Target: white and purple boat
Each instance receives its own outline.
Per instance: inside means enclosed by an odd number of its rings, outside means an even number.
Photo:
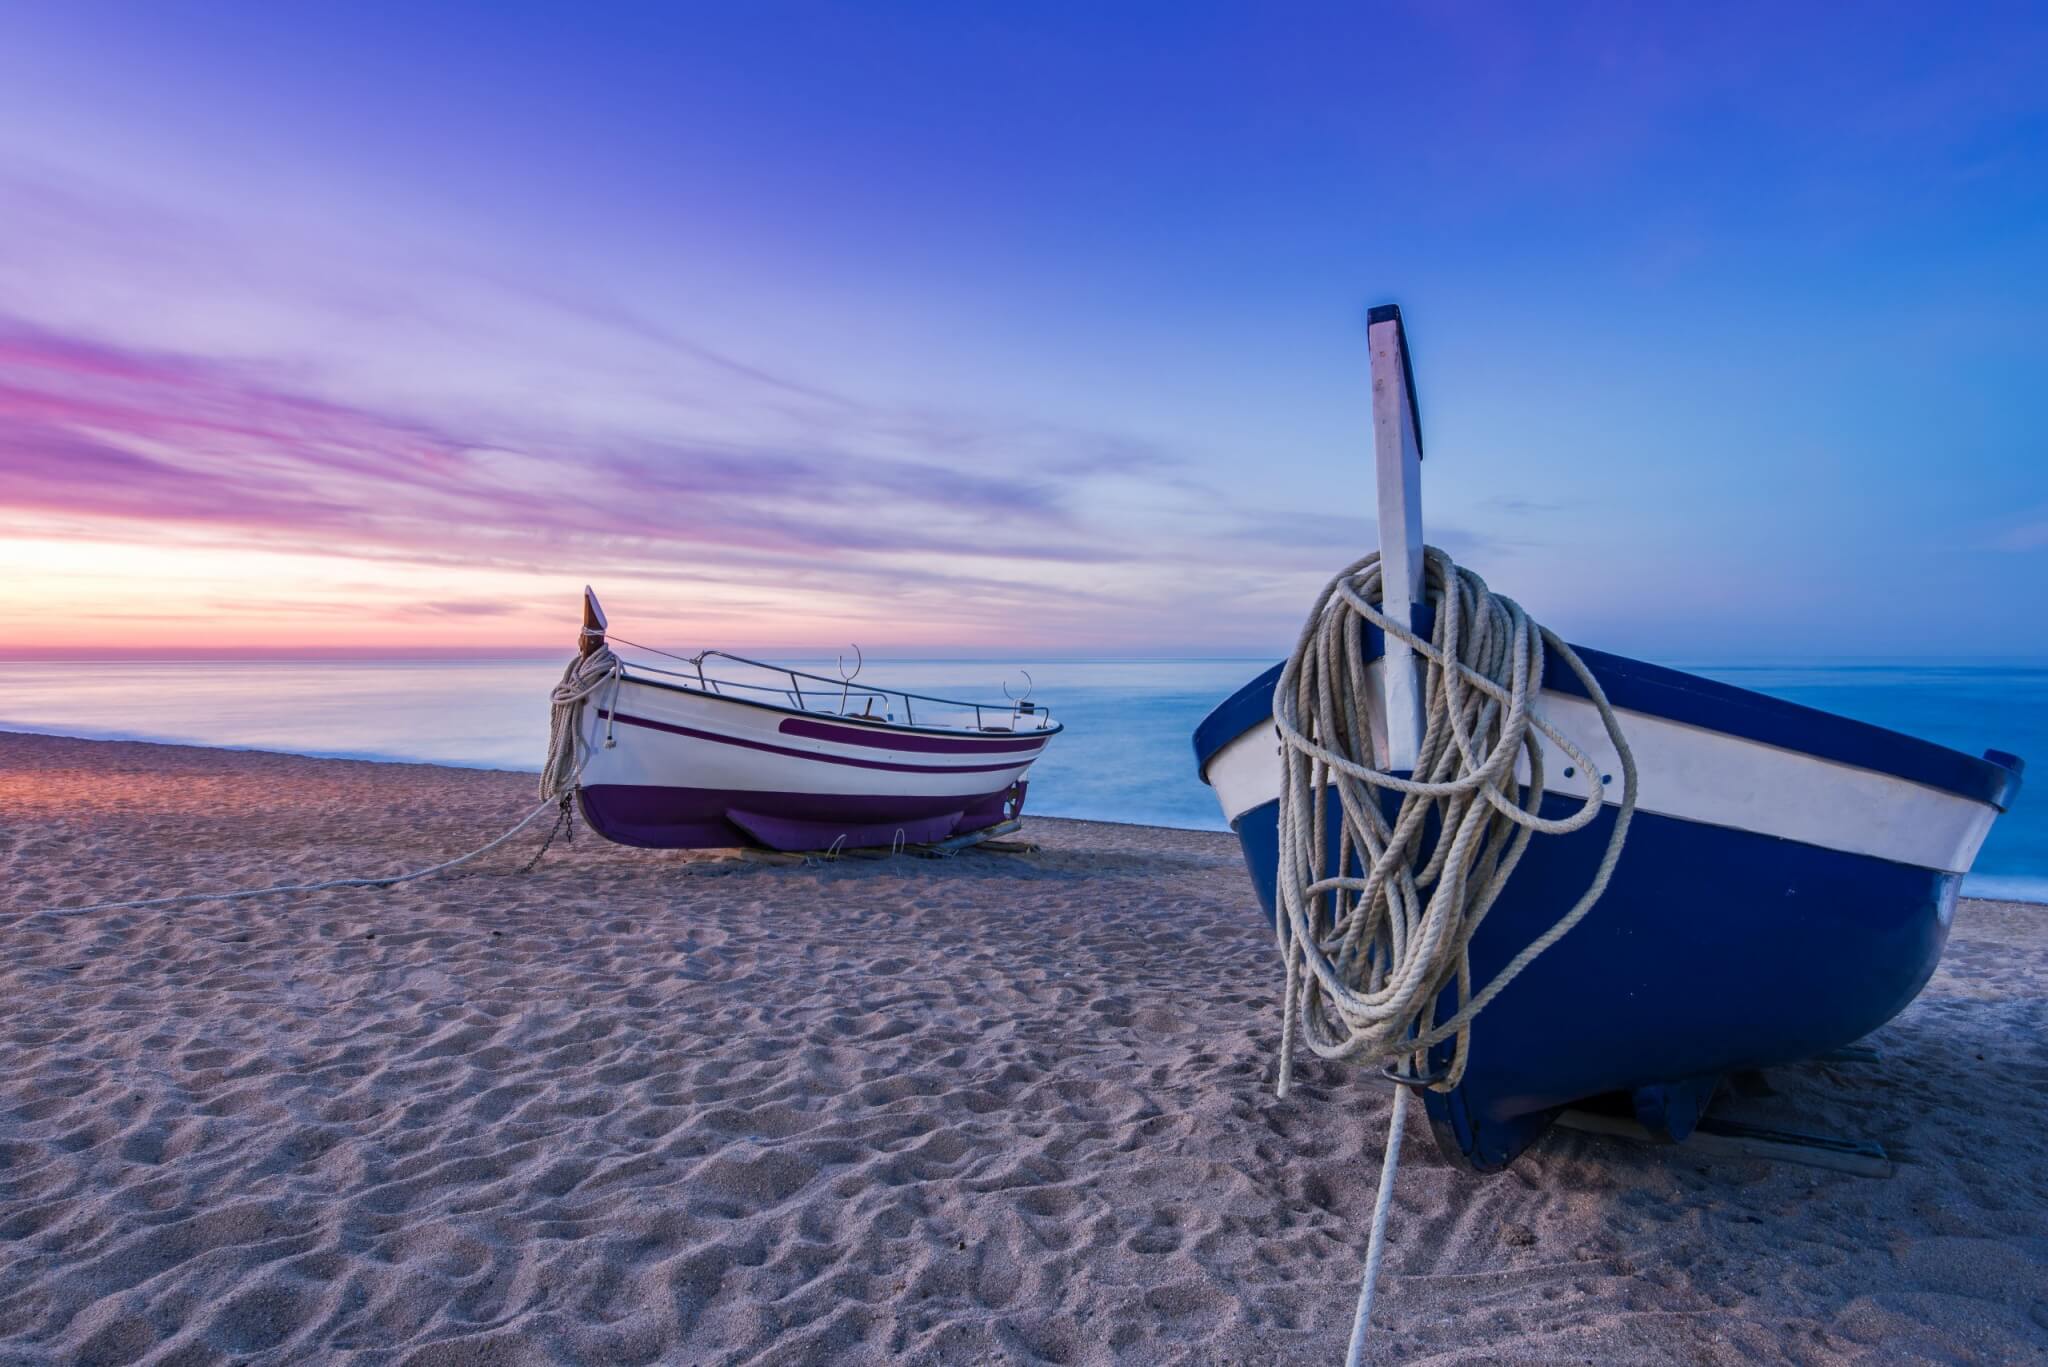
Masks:
[[[577,802],[591,829],[617,843],[650,848],[723,848],[752,845],[788,852],[935,844],[1013,822],[1022,812],[1031,767],[1062,728],[1042,706],[1027,699],[978,704],[856,683],[854,675],[830,678],[711,650],[690,657],[667,657],[677,668],[618,658],[613,678],[593,691],[576,718],[582,755]],[[582,654],[608,649],[604,613],[587,590]]]
[[[1849,1044],[1893,1018],[1911,1002],[1937,968],[1962,881],[1997,816],[2017,797],[2023,762],[1996,749],[1975,755],[1654,664],[1575,647],[1617,713],[1638,770],[1638,805],[1613,879],[1584,920],[1529,966],[1472,1024],[1468,1069],[1454,1090],[1423,1092],[1440,1149],[1482,1171],[1505,1167],[1569,1106],[1612,1109],[1666,1141],[1687,1138],[1725,1075],[1814,1057]],[[1615,827],[1619,766],[1587,691],[1552,652],[1545,665],[1539,709],[1594,758],[1598,772],[1582,773],[1560,754],[1547,764],[1542,816],[1557,819],[1579,808],[1593,784],[1607,789],[1602,816],[1569,835],[1537,837],[1470,943],[1472,981],[1486,983],[1586,888]],[[1265,915],[1274,916],[1282,761],[1273,717],[1277,664],[1218,706],[1193,734],[1198,769],[1237,836]],[[1406,585],[1421,585],[1420,445],[1412,371],[1398,309],[1385,305],[1370,314],[1382,564],[1407,564]],[[1410,647],[1370,628],[1363,642],[1376,750],[1385,755],[1418,732],[1419,673]],[[1431,636],[1433,605],[1406,597],[1417,634]],[[1339,803],[1331,801],[1329,849],[1338,849]],[[1449,1063],[1448,1040],[1430,1054],[1432,1071]],[[1438,1017],[1454,1010],[1454,987],[1446,987]]]

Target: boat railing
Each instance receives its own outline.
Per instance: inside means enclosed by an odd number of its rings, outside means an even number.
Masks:
[[[689,665],[687,670],[665,668],[640,661],[627,661],[632,668],[694,682],[698,690],[720,696],[741,695],[783,699],[796,710],[858,721],[897,722],[899,712],[903,724],[965,730],[969,715],[975,731],[1025,731],[1050,729],[1053,724],[1049,710],[1024,698],[999,704],[983,703],[862,684],[847,677],[836,678],[710,649],[686,657],[614,638],[615,642]],[[776,677],[776,682],[753,682],[729,677],[730,671],[710,672],[705,665],[712,660],[757,670]],[[921,719],[917,704],[925,705]]]

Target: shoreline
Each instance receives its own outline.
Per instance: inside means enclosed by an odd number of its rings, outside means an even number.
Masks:
[[[101,728],[88,733],[40,729],[23,723],[0,721],[0,738],[12,735],[209,750],[310,759],[461,770],[472,772],[537,776],[541,766],[510,768],[483,762],[474,763],[369,752],[285,750],[257,746],[215,745]],[[2048,907],[2048,875],[1973,873],[1965,876],[1963,898]],[[1227,826],[1182,826],[1090,816],[1077,816],[1033,811],[1029,819],[1067,821],[1135,827],[1140,829],[1230,835]]]
[[[782,865],[607,845],[582,830],[524,873],[542,829],[456,874],[402,886],[66,917],[2,917],[0,1035],[0,1363],[72,1359],[290,1362],[349,1352],[366,1361],[1331,1362],[1347,1335],[1388,1110],[1386,1093],[1350,1069],[1299,1060],[1295,1097],[1273,1098],[1277,969],[1231,835],[1030,816],[1038,853]],[[2048,928],[2033,905],[1964,900],[1936,978],[1899,1019],[1870,1036],[1877,1062],[1780,1068],[1722,1103],[1740,1120],[1881,1141],[1898,1164],[1883,1180],[1552,1132],[1504,1175],[1474,1178],[1445,1164],[1418,1118],[1407,1135],[1372,1359],[1843,1362],[1877,1355],[2008,1360],[2048,1350],[2048,1149],[2037,1094],[2048,1075]],[[0,873],[9,910],[417,868],[473,847],[532,806],[530,773],[0,732]]]

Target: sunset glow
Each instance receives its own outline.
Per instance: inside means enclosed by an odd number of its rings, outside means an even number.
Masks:
[[[1430,525],[1452,550],[1568,631],[1653,655],[2039,653],[2045,640],[2025,606],[2048,594],[2047,387],[2048,142],[2038,18],[1964,38],[1918,9],[1855,26],[1616,11],[1589,32],[1518,11],[1420,8],[1281,31],[1251,9],[866,23],[828,8],[773,26],[660,7],[575,24],[444,6],[382,32],[297,10],[256,22],[81,4],[0,18],[0,655],[554,653],[566,645],[581,584],[597,584],[623,630],[663,644],[812,649],[855,638],[881,651],[1263,656],[1283,649],[1320,580],[1371,544],[1363,308],[1402,299],[1424,367]]]

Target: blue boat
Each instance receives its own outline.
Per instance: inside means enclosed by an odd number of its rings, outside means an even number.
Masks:
[[[1440,1149],[1481,1172],[1504,1168],[1566,1108],[1599,1099],[1665,1140],[1686,1139],[1727,1074],[1797,1061],[1846,1045],[1895,1017],[1929,981],[1945,944],[1961,883],[1993,822],[2020,791],[2022,760],[1994,750],[1980,757],[1654,664],[1579,648],[1624,730],[1639,778],[1635,812],[1614,877],[1587,917],[1512,981],[1472,1023],[1467,1068],[1454,1090],[1422,1092]],[[1194,732],[1197,764],[1239,840],[1259,901],[1274,917],[1282,761],[1273,715],[1278,664],[1219,705]],[[1556,920],[1590,882],[1617,818],[1612,784],[1598,819],[1569,835],[1536,838],[1470,943],[1472,980],[1483,983]],[[1374,310],[1376,425],[1386,395],[1402,408],[1381,435],[1382,541],[1421,529],[1412,489],[1420,450],[1411,371],[1397,310]],[[1603,773],[1547,765],[1541,815],[1564,817],[1621,771],[1587,691],[1553,652],[1546,660],[1540,712],[1583,747]],[[1368,630],[1363,643],[1379,729],[1403,702],[1402,676],[1415,677],[1407,646]],[[1434,625],[1427,603],[1410,604],[1418,636]],[[1449,1067],[1449,1041],[1429,1051],[1432,1072]],[[1334,802],[1327,849],[1338,848]],[[1455,1009],[1446,987],[1438,1018]]]

